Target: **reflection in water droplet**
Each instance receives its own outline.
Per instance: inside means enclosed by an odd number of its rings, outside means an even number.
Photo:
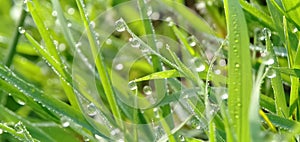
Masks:
[[[271,65],[274,64],[274,60],[271,54],[270,53],[265,51],[266,52],[264,52],[261,54],[263,62],[263,64],[267,65]]]
[[[168,26],[170,27],[174,26],[174,23],[172,18],[171,17],[167,17],[166,20],[167,23],[168,21]]]
[[[15,124],[14,129],[15,129],[17,133],[23,133],[24,131],[24,127],[21,121],[19,121],[19,122]]]
[[[69,127],[70,125],[70,123],[68,119],[69,118],[63,117],[62,116],[61,121],[62,127]]]
[[[122,32],[126,30],[126,26],[125,22],[122,18],[118,20],[115,22],[115,27],[118,32]]]
[[[137,90],[137,85],[135,81],[130,81],[128,84],[129,89],[133,91],[136,90]]]
[[[92,103],[91,103],[87,105],[87,113],[90,117],[94,117],[97,113],[97,109],[95,105]]]
[[[197,58],[193,58],[192,61],[193,65],[194,64],[196,72],[200,72],[204,71],[206,67],[205,68],[205,64],[200,60],[202,59],[195,57]]]
[[[152,15],[153,11],[151,6],[150,5],[147,9],[147,15],[150,16]]]
[[[57,11],[53,11],[52,14],[52,16],[56,17],[57,15]]]
[[[152,88],[149,86],[147,85],[143,87],[143,91],[145,94],[146,95],[151,95],[152,93]]]
[[[267,77],[271,79],[276,77],[276,71],[273,69],[268,68],[267,71],[268,71],[266,75]]]
[[[18,27],[18,30],[20,34],[24,34],[26,32],[24,28],[22,27]]]
[[[228,99],[228,95],[229,94],[225,93],[221,95],[221,99],[224,100]]]
[[[75,9],[73,8],[69,8],[67,11],[68,14],[73,15],[75,13]]]
[[[120,63],[116,65],[115,68],[117,70],[122,70],[124,68],[123,64]]]
[[[179,135],[178,137],[181,142],[184,142],[185,141],[185,137],[183,135]]]
[[[190,46],[192,46],[192,47],[196,46],[196,40],[194,36],[191,36],[187,38],[187,40]]]
[[[140,47],[140,43],[138,39],[134,38],[130,38],[129,40],[130,42],[132,47],[136,48]]]

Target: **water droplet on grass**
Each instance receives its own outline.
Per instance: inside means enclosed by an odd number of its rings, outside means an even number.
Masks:
[[[145,94],[146,95],[151,95],[152,93],[152,88],[149,86],[147,85],[143,87],[143,91]]]
[[[1,130],[0,128],[0,134],[4,133],[3,132],[2,128]]]
[[[224,100],[228,99],[228,95],[229,94],[225,93],[221,95],[221,99]]]
[[[69,8],[67,11],[68,14],[73,15],[75,13],[75,9],[73,8]]]
[[[14,125],[14,129],[15,129],[18,134],[19,132],[19,134],[24,132],[24,127],[21,121],[20,121]]]
[[[270,65],[274,64],[274,60],[272,56],[269,52],[266,52],[262,53],[261,57],[262,55],[263,64],[268,65]]]
[[[190,46],[192,46],[192,47],[196,46],[196,40],[194,36],[191,36],[187,38],[187,40]]]
[[[137,85],[135,81],[130,81],[128,84],[129,89],[133,91],[136,90],[137,90]]]
[[[69,118],[63,117],[62,116],[61,121],[62,127],[69,127],[70,125],[70,123],[68,119]]]
[[[72,23],[68,23],[67,26],[67,27],[71,28],[69,27],[72,27]]]
[[[53,10],[55,11],[52,11],[52,16],[56,17],[57,15],[57,11]]]
[[[115,67],[116,70],[122,70],[124,68],[123,64],[119,63],[121,64],[117,64]]]
[[[91,21],[90,24],[91,27],[94,28],[95,28],[96,25],[94,21]]]
[[[136,48],[140,47],[140,43],[138,39],[134,38],[130,38],[129,40],[130,42],[132,47]]]
[[[115,22],[115,27],[118,32],[124,32],[126,30],[126,26],[125,22],[122,18],[118,20]]]
[[[18,27],[18,30],[20,34],[23,34],[27,31],[22,27]]]
[[[196,58],[198,57],[192,59],[192,61],[193,65],[194,64],[196,72],[200,72],[204,71],[206,67],[205,68],[205,63],[204,65],[200,58]]]
[[[94,117],[97,113],[97,109],[95,105],[92,103],[91,103],[87,105],[87,113],[90,117]]]
[[[179,135],[178,137],[181,142],[184,142],[185,141],[185,137],[183,135]]]
[[[273,69],[268,68],[267,71],[268,71],[266,75],[267,77],[271,79],[276,77],[276,71]]]
[[[152,15],[153,11],[151,6],[150,5],[147,9],[147,15],[150,16]]]

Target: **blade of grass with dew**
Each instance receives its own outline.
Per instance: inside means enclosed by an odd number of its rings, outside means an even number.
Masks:
[[[52,114],[47,111],[38,104],[28,97],[26,95],[26,100],[21,100],[25,102],[27,106],[31,107],[35,113],[37,113],[40,117],[45,118],[47,118],[49,120],[55,121],[57,120]],[[24,99],[24,95],[21,93],[15,88],[3,80],[0,80],[0,86],[5,88],[4,92],[5,91],[11,93],[13,97],[19,98],[23,98]]]
[[[89,130],[94,134],[97,134],[102,137],[107,138],[104,134],[98,131],[92,126],[87,121],[79,111],[62,102],[57,100],[50,96],[46,95],[44,95],[42,91],[39,90],[33,86],[27,83],[18,77],[10,70],[6,67],[2,65],[0,65],[0,77],[8,83],[13,86],[25,95],[31,98],[45,106],[48,110],[52,112],[58,116],[65,116],[71,120],[73,122]]]
[[[300,102],[298,93],[299,89],[298,90],[299,82],[299,78],[297,77],[292,76],[290,77],[291,81],[291,85],[290,98],[290,103],[289,103],[291,107],[290,108],[290,113],[294,113],[294,110],[296,115],[296,120],[300,120]],[[283,17],[283,25],[284,29],[285,43],[288,53],[288,63],[290,68],[294,68],[294,64],[295,52],[293,52],[292,45],[291,41],[290,40],[289,35],[288,24],[286,19],[284,15]]]
[[[18,133],[17,130],[14,129],[8,126],[4,123],[0,123],[0,129],[2,129],[2,130],[7,132],[8,133],[9,133],[17,139],[21,141],[34,142],[38,142],[38,140],[32,139],[28,139],[26,135],[23,133]]]
[[[241,7],[238,0],[224,0],[225,16],[226,16],[227,30],[229,37],[229,55],[228,60],[229,64],[228,73],[228,89],[229,87],[228,107],[230,114],[230,122],[234,128],[237,139],[237,141],[242,141],[246,142],[250,141],[249,116],[249,102],[251,94],[252,89],[251,62],[249,46],[250,47],[246,21]]]
[[[191,47],[186,39],[186,38],[183,34],[176,26],[177,25],[172,25],[172,28],[176,36],[179,40],[189,52],[192,56],[195,56],[196,53],[194,49]]]
[[[23,118],[10,110],[9,110],[0,104],[0,109],[3,116],[1,116],[2,120],[10,121],[15,122],[21,121],[23,122],[26,127],[27,125],[28,130],[33,133],[31,135],[38,139],[48,142],[55,141],[55,140],[41,129],[39,127],[35,127],[35,126],[30,123],[32,122],[30,122],[24,118]],[[7,119],[3,119],[4,116]]]
[[[35,0],[32,1],[29,1],[26,3],[29,11],[39,31],[41,36],[44,41],[47,48],[47,49],[52,57],[59,63],[60,67],[58,68],[62,73],[63,77],[67,78],[71,78],[65,70],[65,66],[63,65],[57,50],[50,36],[49,32],[42,21],[41,20],[38,14],[37,9],[41,9],[40,8],[37,1],[36,3]],[[65,83],[65,82],[61,80],[63,88],[64,88],[66,96],[67,96],[70,102],[73,107],[79,109],[79,108],[76,97],[74,93],[72,88]],[[35,4],[32,3],[35,2]]]
[[[101,79],[105,94],[109,103],[109,105],[118,125],[123,129],[123,123],[122,123],[120,110],[118,107],[113,90],[111,83],[107,74],[102,55],[98,55],[98,46],[95,35],[93,32],[86,13],[84,9],[84,4],[82,0],[76,0],[76,3],[80,13],[82,21],[83,21],[87,34],[90,46],[98,73]]]
[[[260,20],[258,21],[265,25],[269,28],[271,29],[275,29],[274,24],[273,25],[271,17],[264,12],[256,8],[247,2],[248,1],[243,0],[239,0],[240,3],[243,9],[258,19]]]
[[[279,128],[286,130],[292,131],[295,127],[300,127],[300,123],[297,121],[290,120],[285,118],[281,117],[278,116],[273,114],[267,113],[266,115],[272,123],[274,125]]]
[[[274,95],[275,104],[276,108],[276,112],[279,116],[284,117],[288,117],[289,113],[286,100],[285,95],[284,89],[282,83],[282,79],[280,73],[277,71],[275,71],[276,77],[272,78],[271,80],[271,84],[273,89]],[[274,63],[271,65],[269,66],[274,67],[278,67],[279,65],[278,60],[272,47],[271,38],[270,40],[271,35],[271,31],[267,30],[269,29],[264,29],[264,31],[266,42],[266,48],[271,58],[270,60],[273,60]]]

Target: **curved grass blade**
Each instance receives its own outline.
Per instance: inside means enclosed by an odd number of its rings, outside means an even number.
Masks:
[[[288,109],[286,100],[285,95],[284,89],[282,83],[282,79],[280,74],[277,70],[276,73],[276,77],[271,79],[271,84],[274,91],[274,96],[276,109],[276,113],[280,116],[284,117],[288,117]],[[272,48],[270,36],[271,36],[271,31],[270,31],[267,29],[264,30],[264,31],[266,42],[266,48],[269,53],[271,57],[274,62],[271,66],[272,67],[278,67],[279,65],[278,60],[275,55],[274,49]]]
[[[39,11],[40,9],[40,7],[36,1],[35,0],[33,1],[29,1],[26,3],[28,8],[37,27],[39,31],[41,36],[44,41],[47,48],[47,50],[54,59],[55,59],[59,66],[60,67],[56,68],[57,70],[61,71],[61,75],[66,78],[70,78],[69,74],[66,72],[65,67],[62,62],[59,55],[55,45],[54,44],[50,36],[49,32],[42,21],[38,14],[37,8]],[[74,93],[72,88],[66,84],[63,80],[61,80],[62,84],[62,85],[69,100],[72,106],[78,109],[79,109],[78,102],[77,104],[77,99]],[[35,5],[32,3],[35,2]]]
[[[10,70],[6,67],[2,65],[0,65],[0,77],[8,83],[13,86],[25,95],[30,98],[45,106],[48,110],[52,112],[58,116],[64,116],[71,120],[73,122],[89,130],[94,134],[96,134],[105,138],[109,138],[104,134],[98,131],[86,121],[85,117],[78,111],[64,103],[55,99],[50,96],[44,95],[44,93],[33,86],[27,83],[18,77]]]
[[[16,138],[21,141],[32,142],[39,142],[39,141],[32,138],[28,137],[30,135],[26,129],[23,125],[21,125],[19,126],[23,128],[19,128],[22,130],[20,131],[26,131],[25,133],[27,134],[22,133],[18,133],[17,130],[14,129],[6,125],[7,124],[0,123],[0,129],[1,129],[9,133]]]
[[[228,102],[228,107],[231,118],[230,122],[234,128],[237,140],[246,142],[250,141],[249,116],[249,102],[251,94],[252,89],[251,62],[249,46],[250,47],[246,21],[241,7],[238,0],[224,0],[225,16],[226,16],[227,28],[229,39],[229,55],[228,82],[229,93]]]
[[[275,29],[274,24],[273,25],[271,17],[262,11],[256,8],[244,0],[239,0],[240,3],[243,9],[261,21],[258,22],[263,22],[261,23],[267,26],[267,27],[271,29]]]

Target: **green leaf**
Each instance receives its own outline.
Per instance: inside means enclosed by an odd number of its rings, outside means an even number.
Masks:
[[[228,108],[230,113],[231,119],[231,126],[234,128],[237,140],[238,141],[243,141],[245,142],[250,141],[249,116],[249,102],[252,90],[252,73],[250,53],[249,46],[249,39],[246,21],[241,7],[238,0],[224,0],[224,4],[226,20],[227,24],[227,30],[229,38],[229,52],[228,56],[229,60],[228,62],[229,66],[228,71],[228,87],[229,91],[228,104]],[[229,134],[230,132],[227,131],[227,141],[233,141],[234,137]]]

